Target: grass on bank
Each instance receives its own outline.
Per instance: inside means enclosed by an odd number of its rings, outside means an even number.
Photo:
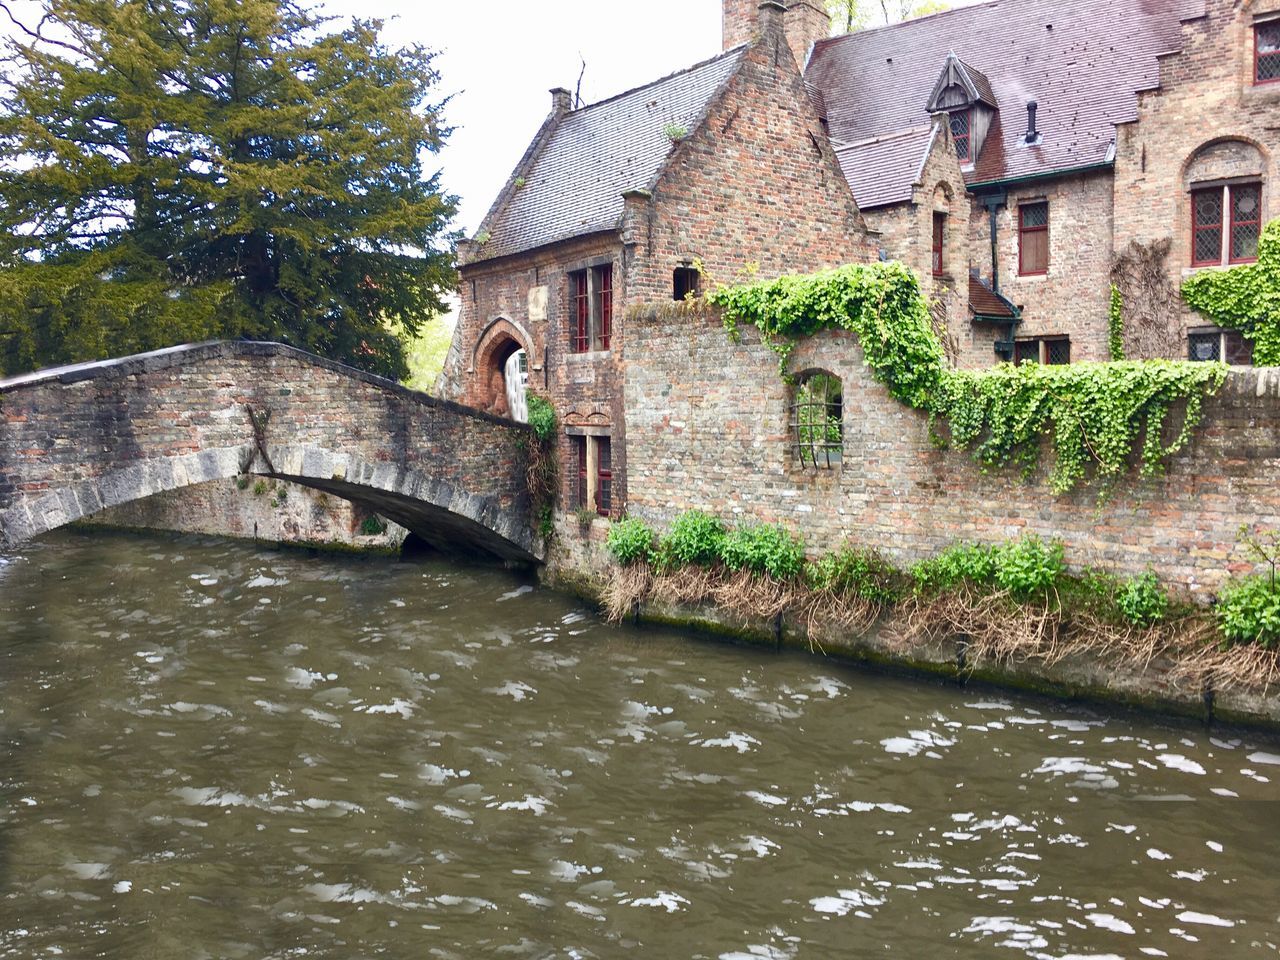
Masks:
[[[696,510],[678,516],[665,537],[637,518],[626,519],[611,526],[607,547],[616,562],[604,595],[608,616],[619,621],[646,600],[681,605],[708,602],[745,618],[771,619],[784,613],[805,626],[811,639],[831,630],[859,632],[879,623],[884,637],[903,653],[930,643],[960,640],[969,663],[1037,661],[1052,665],[1071,655],[1086,654],[1142,670],[1158,658],[1172,662],[1171,682],[1190,689],[1269,686],[1280,679],[1280,585],[1273,574],[1232,579],[1211,608],[1171,595],[1152,571],[1125,579],[1097,569],[1069,571],[1062,542],[1030,536],[996,545],[958,544],[903,571],[876,551],[852,543],[815,559],[807,559],[802,538],[778,525],[756,524],[730,529],[718,518]],[[1263,562],[1280,561],[1280,547],[1263,558],[1257,545],[1274,542],[1241,532],[1248,553]]]

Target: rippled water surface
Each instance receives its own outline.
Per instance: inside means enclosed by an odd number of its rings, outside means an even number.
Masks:
[[[501,570],[282,553],[213,540],[61,534],[0,561],[0,957],[218,958],[509,957],[1274,957],[1280,950],[1280,744],[999,694],[886,678],[815,658],[717,646],[668,632],[610,628],[573,602]]]

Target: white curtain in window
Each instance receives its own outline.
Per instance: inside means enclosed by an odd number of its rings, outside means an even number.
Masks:
[[[518,350],[509,357],[504,367],[504,377],[509,410],[511,418],[519,422],[527,422],[528,415],[526,398],[527,376],[527,358],[524,350]]]

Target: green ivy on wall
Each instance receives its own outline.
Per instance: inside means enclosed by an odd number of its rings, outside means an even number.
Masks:
[[[1109,352],[1111,360],[1120,361],[1125,359],[1123,332],[1124,328],[1123,313],[1123,297],[1117,285],[1113,283],[1111,287],[1109,309]]]
[[[1280,218],[1267,224],[1261,235],[1257,262],[1224,270],[1203,270],[1184,281],[1181,290],[1185,302],[1222,327],[1236,329],[1254,342],[1254,363],[1261,366],[1280,366]]]
[[[1091,465],[1104,493],[1128,472],[1131,456],[1140,456],[1143,476],[1159,474],[1166,458],[1185,447],[1199,419],[1203,398],[1217,391],[1225,380],[1226,366],[1180,361],[1133,361],[1052,366],[1004,364],[981,372],[949,368],[914,273],[898,262],[846,266],[810,276],[796,276],[709,292],[708,301],[722,309],[725,327],[736,341],[740,323],[753,324],[779,357],[782,376],[798,340],[825,330],[845,330],[857,335],[871,373],[900,402],[928,414],[936,442],[969,450],[986,468],[1016,463],[1029,472],[1037,464],[1043,440],[1050,437],[1055,454],[1050,481],[1055,493],[1066,493],[1087,479]],[[1186,412],[1177,434],[1166,444],[1171,410],[1184,403]]]

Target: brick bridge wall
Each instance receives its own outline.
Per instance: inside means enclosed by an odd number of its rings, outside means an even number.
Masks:
[[[278,344],[235,342],[180,347],[123,359],[41,372],[0,382],[0,543],[14,544],[99,511],[163,492],[247,472],[295,482],[341,496],[396,521],[438,546],[480,547],[505,559],[528,560],[537,554],[517,444],[529,428],[403,388],[396,384]],[[268,414],[262,456],[248,410]]]
[[[745,521],[781,522],[803,534],[812,551],[833,548],[847,540],[878,548],[900,564],[925,558],[958,541],[997,542],[1028,533],[1064,539],[1072,566],[1096,565],[1130,575],[1152,566],[1166,582],[1200,594],[1217,589],[1232,567],[1242,568],[1235,541],[1241,524],[1280,525],[1280,369],[1235,369],[1218,396],[1209,400],[1192,446],[1170,463],[1167,477],[1126,488],[1107,507],[1099,506],[1093,489],[1055,498],[1042,478],[1025,483],[1014,469],[985,475],[966,453],[937,451],[930,445],[925,418],[894,400],[868,375],[855,337],[827,332],[800,344],[790,366],[797,371],[820,368],[837,373],[844,385],[844,463],[839,469],[815,471],[793,467],[788,444],[788,389],[778,377],[775,354],[760,344],[756,329],[744,325],[741,344],[730,344],[717,317],[666,316],[652,310],[631,320],[626,383],[630,512],[663,525],[684,509],[698,508]]]

